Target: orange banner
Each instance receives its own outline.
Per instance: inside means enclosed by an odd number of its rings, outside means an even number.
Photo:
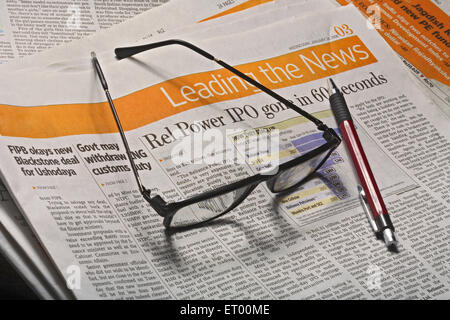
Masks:
[[[364,15],[370,19],[373,24],[378,25],[381,29],[376,28],[379,32],[395,51],[411,63],[427,77],[437,80],[445,84],[450,86],[450,20],[449,16],[429,0],[378,0],[374,5],[372,0],[337,0],[342,6],[352,2]]]
[[[187,75],[172,79],[146,88],[114,100],[123,126],[125,130],[132,130],[172,115],[194,108],[218,102],[231,100],[252,95],[260,91],[224,68],[213,71]],[[377,62],[373,55],[356,35],[324,44],[315,46],[268,59],[236,66],[238,69],[271,89],[283,88],[315,80]],[[117,131],[115,123],[108,104],[104,103],[55,105],[51,106],[24,107],[0,105],[0,133],[5,136],[45,138],[80,134],[109,133]]]

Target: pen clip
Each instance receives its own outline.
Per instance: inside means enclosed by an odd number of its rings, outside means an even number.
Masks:
[[[366,214],[370,224],[373,230],[376,234],[378,234],[380,230],[379,229],[374,218],[373,217],[371,213],[365,193],[363,189],[359,184],[358,186],[358,191],[361,204]]]

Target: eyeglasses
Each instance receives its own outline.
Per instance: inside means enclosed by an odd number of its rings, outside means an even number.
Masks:
[[[141,194],[150,205],[160,216],[164,218],[163,223],[166,228],[177,230],[199,226],[224,215],[238,206],[261,182],[265,182],[270,191],[274,193],[288,192],[298,187],[315,173],[329,157],[339,144],[341,140],[334,130],[327,127],[323,122],[243,73],[196,46],[185,41],[172,39],[140,46],[127,47],[114,49],[117,59],[123,59],[148,50],[170,45],[180,45],[192,50],[204,57],[213,61],[269,95],[314,123],[321,132],[324,143],[304,154],[279,165],[272,173],[257,174],[233,183],[225,185],[178,202],[167,203],[160,195],[152,195],[150,190],[143,186],[127,140],[110,94],[106,80],[96,56],[92,53],[93,63],[105,93],[115,119],[116,123]]]

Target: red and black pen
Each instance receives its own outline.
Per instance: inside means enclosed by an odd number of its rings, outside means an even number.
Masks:
[[[394,231],[395,230],[378,187],[353,123],[348,107],[342,94],[332,80],[328,78],[328,84],[330,95],[330,105],[341,132],[355,168],[361,184],[358,188],[358,190],[362,205],[368,217],[370,223],[378,239],[383,239],[390,251],[397,251],[397,242]]]

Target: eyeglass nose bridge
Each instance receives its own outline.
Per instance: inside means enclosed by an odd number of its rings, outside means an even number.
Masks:
[[[161,197],[162,196],[156,195],[152,197],[151,198],[150,193],[143,193],[144,198],[156,212],[159,216],[164,217],[168,216],[173,210],[173,208],[170,208],[170,204],[166,204],[168,203]]]
[[[276,174],[271,177],[265,182],[267,187],[272,193],[277,193],[274,190],[274,188],[275,182],[277,178],[280,173],[281,172],[277,172]]]

